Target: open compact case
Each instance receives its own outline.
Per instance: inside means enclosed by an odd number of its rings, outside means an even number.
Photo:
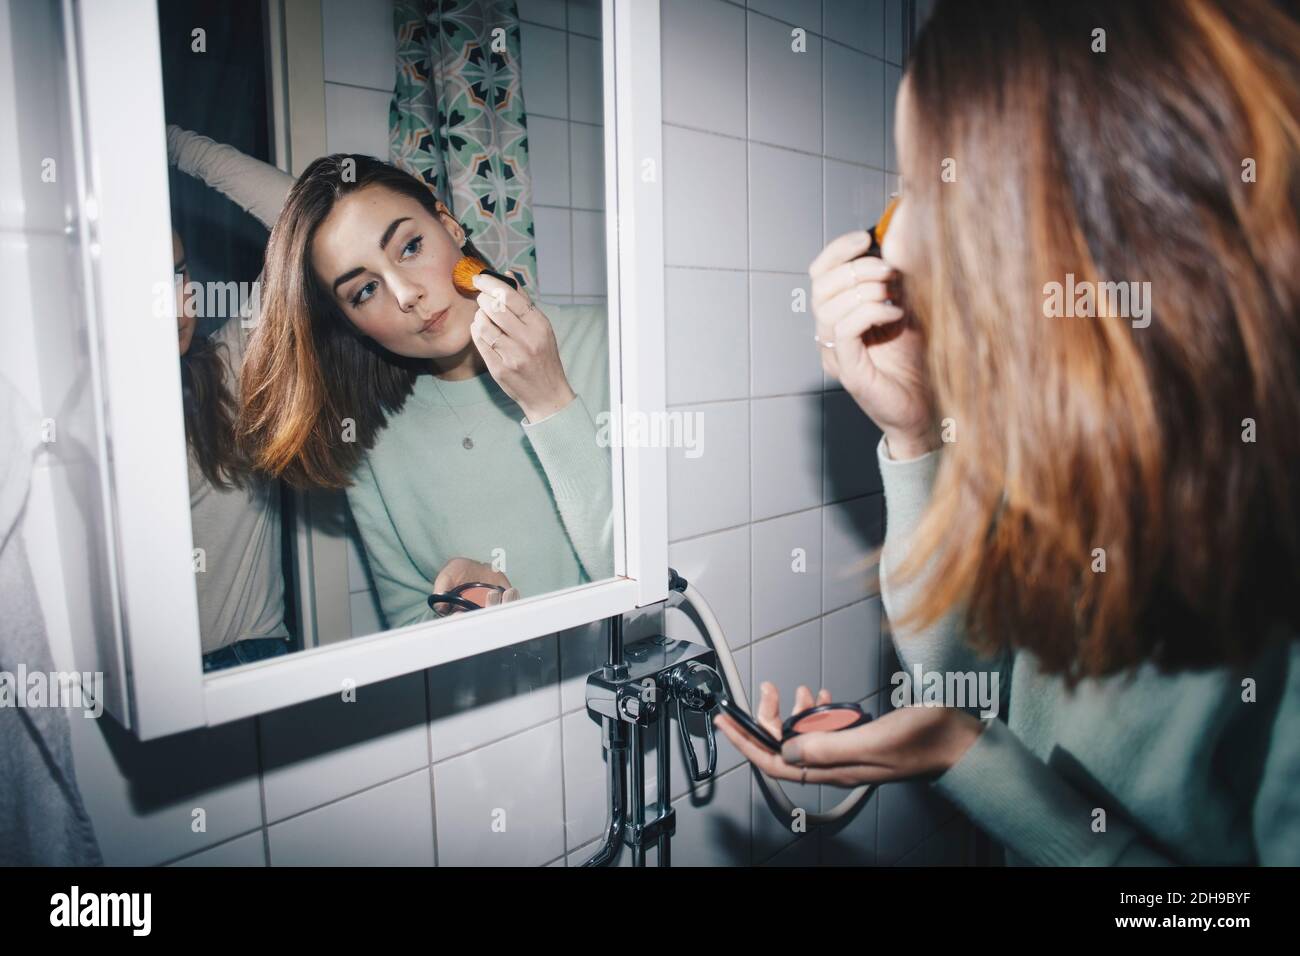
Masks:
[[[746,732],[772,753],[779,753],[784,742],[805,733],[838,731],[860,726],[873,718],[857,704],[849,702],[817,705],[794,714],[785,721],[782,727],[782,737],[779,742],[773,737],[750,715],[728,698],[722,696],[718,702],[724,712],[738,722]]]

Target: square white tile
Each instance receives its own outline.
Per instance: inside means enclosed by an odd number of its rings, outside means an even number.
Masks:
[[[828,159],[824,161],[825,215],[824,241],[828,242],[846,233],[867,229],[877,222],[884,207],[886,174],[875,169]]]
[[[574,209],[571,215],[573,250],[573,291],[575,295],[602,296],[607,294],[605,216],[603,212]]]
[[[754,271],[749,276],[750,356],[750,394],[757,397],[821,391],[823,376],[819,348],[813,340],[816,325],[811,306],[811,283],[806,273],[771,273]]]
[[[558,662],[555,636],[549,635],[433,667],[427,671],[432,759],[435,763],[555,718],[559,713]]]
[[[755,143],[749,145],[749,165],[750,177],[749,210],[750,264],[752,269],[779,272],[805,273],[823,245],[822,159],[818,157]]]
[[[569,119],[568,58],[567,32],[524,21],[520,26],[522,87],[525,109],[531,121],[535,116]]]
[[[568,29],[572,32],[594,37],[602,37],[602,5],[601,0],[568,0]]]
[[[604,149],[604,127],[572,121],[569,126],[570,156],[571,200],[574,207],[582,209],[603,210],[605,206]]]
[[[800,39],[793,37],[792,27],[763,16],[750,14],[748,18],[748,135],[751,140],[814,153],[821,153],[822,40],[811,34]]]
[[[538,866],[564,854],[564,835],[560,720],[556,720],[433,766],[439,864],[453,866]]]
[[[671,412],[689,416],[694,432],[694,446],[668,448],[668,529],[670,542],[742,524],[750,520],[749,437],[749,402],[719,402],[702,405],[674,407]]]
[[[538,275],[538,287],[542,295],[573,295],[573,263],[571,211],[565,208],[535,206],[533,212]]]
[[[882,433],[845,390],[823,392],[825,431],[824,502],[829,503],[881,491],[882,483],[876,451]]]
[[[746,398],[749,394],[749,327],[746,310],[747,290],[744,272],[706,269],[667,268],[665,272],[666,370],[667,405]]]
[[[822,685],[829,689],[835,701],[856,701],[875,694],[880,685],[881,610],[879,597],[872,597],[827,614],[822,619],[823,650]]]
[[[321,10],[324,80],[392,92],[395,83],[396,57],[394,23],[392,0],[373,0],[360,4],[352,0],[322,0]]]
[[[875,561],[869,561],[883,542],[884,526],[883,495],[874,494],[824,506],[824,539],[823,610],[830,611],[879,592],[878,571]]]
[[[750,861],[750,841],[749,768],[738,767],[716,778],[707,791],[682,797],[672,803],[676,813],[676,833],[671,842],[671,864],[676,867],[719,866],[748,866]]]
[[[664,0],[661,8],[662,86],[663,121],[740,137],[746,136],[746,71],[745,14],[743,10],[717,0]]]
[[[392,93],[354,87],[327,82],[325,86],[326,147],[329,152],[357,153],[371,156],[387,161],[389,153],[388,111]]]
[[[823,0],[823,33],[826,38],[851,47],[879,58],[884,56],[884,0]]]
[[[570,179],[569,122],[543,116],[529,117],[528,132],[530,169],[532,174],[533,202],[537,205],[570,206]]]
[[[748,267],[746,145],[743,141],[666,125],[663,130],[665,265],[741,269]],[[779,200],[773,197],[764,197],[775,206]],[[764,216],[765,224],[773,217]]]
[[[773,633],[821,614],[822,568],[822,521],[819,508],[756,523],[751,526],[752,598],[752,634],[757,638]]]
[[[750,530],[747,525],[674,543],[669,548],[669,564],[693,586],[697,588],[712,609],[730,647],[736,649],[746,646],[751,641],[750,570]],[[671,638],[704,643],[704,638],[695,622],[679,607],[670,604],[664,611],[666,634]]]
[[[756,521],[817,506],[822,502],[822,403],[821,392],[810,394],[757,399],[751,402],[751,517]]]
[[[602,124],[604,119],[603,108],[603,89],[602,48],[601,41],[569,32],[568,39],[569,74],[568,78],[569,96],[569,119],[594,124]]]
[[[355,701],[345,703],[341,693],[268,713],[259,718],[262,768],[267,818],[272,823],[428,765],[428,737],[423,672],[355,688]]]
[[[885,66],[880,60],[836,44],[827,44],[824,59],[824,106],[825,154],[832,158],[882,168],[884,160],[884,128],[885,120],[884,83]]]
[[[432,866],[434,862],[433,825],[429,770],[424,769],[268,827],[271,866]]]

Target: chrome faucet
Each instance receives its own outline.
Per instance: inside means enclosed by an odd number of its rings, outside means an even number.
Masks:
[[[602,722],[602,744],[608,755],[609,818],[603,845],[583,866],[603,866],[613,863],[621,841],[631,849],[633,866],[644,866],[646,847],[657,845],[659,867],[670,865],[670,840],[675,832],[675,812],[670,803],[669,705],[673,703],[693,782],[705,781],[716,772],[717,750],[715,730],[708,716],[726,690],[713,650],[703,645],[655,635],[624,648],[622,615],[611,618],[608,664],[588,676],[586,688],[587,709]],[[654,819],[646,821],[645,784],[645,733],[653,727],[657,737],[657,799]],[[686,719],[691,712],[704,714],[706,756],[702,767]],[[686,583],[670,569],[670,586],[680,591]]]

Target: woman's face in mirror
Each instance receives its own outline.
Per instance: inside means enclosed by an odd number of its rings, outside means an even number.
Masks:
[[[471,345],[470,326],[477,309],[476,300],[461,295],[452,284],[452,269],[461,255],[464,232],[451,216],[444,213],[435,218],[417,200],[373,184],[349,194],[338,201],[316,231],[311,247],[312,266],[323,288],[332,295],[346,318],[362,333],[395,354],[413,358],[440,358],[456,355]]]
[[[178,280],[174,281],[175,288],[178,331],[179,355],[184,356],[191,346],[197,322],[196,316],[187,314],[185,306],[185,289],[189,282],[189,276],[184,247],[179,235],[173,230],[172,237],[174,272]]]
[[[923,266],[916,239],[915,224],[912,220],[907,194],[900,177],[899,200],[882,244],[882,257],[896,268],[905,276],[918,276]],[[895,140],[898,168],[906,172],[909,168],[911,136],[914,124],[909,80],[905,77],[899,89],[895,109]]]

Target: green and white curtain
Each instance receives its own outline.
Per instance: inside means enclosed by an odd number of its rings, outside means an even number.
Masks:
[[[527,126],[522,93],[519,19],[514,0],[395,0],[397,75],[389,119],[390,161],[427,182],[466,229],[473,242],[497,270],[512,274],[525,286],[536,288],[536,260]]]

